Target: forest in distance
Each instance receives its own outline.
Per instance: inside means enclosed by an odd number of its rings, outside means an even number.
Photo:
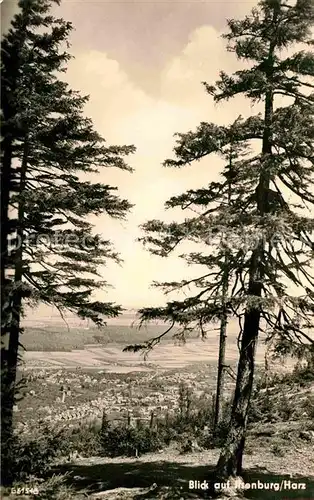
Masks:
[[[19,0],[1,43],[1,493],[3,498],[80,499],[123,499],[254,498],[261,499],[314,498],[314,288],[313,244],[314,215],[314,0],[265,0],[228,7],[234,16],[223,16],[223,35],[211,3],[195,9],[207,9],[213,23],[208,27],[198,24],[182,53],[160,71],[160,89],[147,89],[154,77],[145,79],[135,63],[127,67],[144,83],[136,89],[116,61],[103,55],[99,42],[120,50],[125,31],[111,33],[110,16],[120,16],[118,3],[89,3],[95,24],[93,36],[87,37],[72,4],[55,0]],[[134,22],[161,11],[157,1],[139,13],[139,5],[125,5]],[[96,11],[108,17],[109,38],[98,39]],[[79,75],[84,75],[91,91],[90,96],[80,89]],[[43,309],[58,313],[59,321],[49,323]],[[169,51],[175,51],[176,35],[168,36]],[[206,75],[211,56],[218,69]],[[164,121],[177,113],[169,131]],[[133,303],[144,304],[135,311],[129,309]],[[168,152],[160,159],[158,146]],[[79,26],[66,18],[69,11]],[[78,2],[76,8],[82,13],[85,7]],[[151,17],[151,34],[153,38],[155,26]]]

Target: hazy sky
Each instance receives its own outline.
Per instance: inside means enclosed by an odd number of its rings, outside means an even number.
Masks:
[[[174,143],[173,134],[193,129],[201,121],[232,122],[241,112],[244,116],[253,111],[242,97],[227,104],[214,105],[212,100],[204,91],[201,81],[214,83],[221,69],[231,72],[240,67],[235,57],[225,51],[225,42],[219,35],[226,30],[226,18],[240,17],[249,12],[256,2],[172,1],[72,1],[63,1],[56,11],[57,15],[73,22],[75,29],[71,37],[71,52],[76,58],[70,63],[66,79],[72,87],[91,97],[85,113],[93,119],[97,131],[105,137],[109,144],[135,144],[138,152],[129,159],[136,171],[132,174],[106,169],[97,176],[97,181],[119,186],[120,195],[136,204],[126,223],[112,222],[105,216],[96,220],[96,230],[114,241],[124,260],[124,266],[120,268],[110,263],[104,271],[104,278],[116,288],[100,296],[106,300],[116,301],[127,308],[164,303],[162,293],[150,288],[151,281],[179,279],[196,273],[176,257],[165,259],[150,256],[135,239],[141,234],[137,226],[149,219],[164,217],[163,204],[171,196],[182,192],[188,188],[203,187],[215,177],[221,164],[217,158],[206,159],[199,163],[179,170],[167,169],[161,166],[162,161],[171,156]],[[4,0],[2,11],[4,30],[15,7],[14,1]]]

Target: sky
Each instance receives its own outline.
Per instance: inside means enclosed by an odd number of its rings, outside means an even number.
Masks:
[[[226,42],[220,36],[226,29],[226,18],[242,18],[255,5],[256,1],[174,1],[80,1],[64,0],[54,13],[72,22],[75,28],[71,36],[71,53],[75,58],[69,64],[66,79],[72,88],[91,96],[84,112],[93,120],[96,130],[111,144],[134,144],[138,151],[129,158],[129,163],[135,170],[133,174],[106,168],[92,179],[119,187],[119,194],[135,205],[125,222],[112,221],[106,215],[95,219],[95,230],[113,241],[124,262],[122,268],[110,262],[102,271],[104,278],[115,287],[99,294],[97,298],[116,302],[127,308],[164,304],[166,299],[161,292],[151,287],[153,281],[182,279],[196,274],[177,255],[166,259],[151,256],[136,239],[142,235],[139,225],[150,219],[176,220],[176,212],[164,214],[163,204],[168,198],[189,188],[203,187],[218,176],[222,163],[217,157],[207,158],[196,164],[179,169],[171,169],[161,166],[164,159],[173,157],[174,133],[192,131],[202,120],[220,124],[232,122],[240,114],[246,116],[257,111],[242,96],[224,104],[214,104],[212,98],[207,95],[201,82],[215,83],[221,69],[230,73],[241,67],[234,55],[226,51]],[[11,0],[2,0],[2,29],[6,31],[10,18],[16,9],[16,3]]]

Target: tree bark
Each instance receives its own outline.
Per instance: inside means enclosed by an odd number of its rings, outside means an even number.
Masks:
[[[237,375],[236,385],[231,413],[230,425],[225,445],[222,451],[216,467],[216,477],[224,481],[231,476],[235,477],[242,473],[242,462],[245,440],[248,414],[253,386],[254,375],[255,355],[260,326],[260,307],[254,307],[246,310],[240,352]],[[265,96],[264,130],[262,148],[262,160],[267,161],[272,152],[271,139],[271,128],[273,112],[273,97],[272,78],[274,67],[274,52],[276,44],[276,33],[270,43],[267,68],[268,89]],[[252,253],[249,276],[248,296],[260,298],[262,294],[264,247],[264,242],[262,239]],[[262,170],[257,188],[257,211],[261,217],[269,211],[268,195],[270,183],[270,175],[267,166]],[[275,10],[273,21],[275,22],[277,15]]]
[[[9,219],[8,215],[9,205],[11,166],[12,155],[11,154],[11,141],[6,138],[2,141],[3,152],[1,178],[1,444],[2,466],[1,484],[7,485],[10,474],[9,465],[6,468],[6,452],[8,451],[7,440],[7,425],[10,421],[8,409],[10,396],[8,385],[8,342],[11,306],[10,299],[9,281],[6,274],[8,266],[8,236],[9,232],[8,227]]]
[[[8,259],[9,255],[8,240],[10,231],[9,224],[9,211],[10,187],[12,172],[12,139],[7,135],[2,142],[2,149],[3,153],[1,169],[1,339],[2,343],[1,348],[3,358],[4,354],[5,337],[8,335],[8,326],[10,315],[10,293],[9,289],[10,281],[7,277]]]
[[[216,397],[215,404],[214,427],[214,431],[216,431],[221,415],[223,397],[223,393],[225,374],[225,354],[226,348],[227,330],[228,318],[227,314],[225,310],[225,303],[223,306],[223,314],[221,320],[220,327],[219,350],[218,368],[217,379]],[[223,301],[225,301],[228,288],[228,273],[227,271],[227,276],[224,277]],[[226,258],[225,264],[228,271],[228,259]]]
[[[258,336],[260,317],[260,311],[253,310],[246,313],[242,341],[240,356],[238,367],[237,379],[231,415],[230,428],[224,448],[220,456],[217,466],[217,477],[222,478],[227,478],[230,476],[236,476],[240,474],[242,469],[242,461],[248,412],[253,385],[255,352]],[[259,290],[255,290],[257,295]]]
[[[226,306],[226,298],[228,293],[229,283],[229,261],[228,252],[226,249],[225,257],[223,279],[222,299],[223,305],[223,310],[220,325],[219,350],[217,377],[216,398],[215,403],[214,426],[214,432],[216,431],[220,419],[223,399],[223,393],[225,374],[225,357],[227,333],[228,317]],[[232,188],[231,178],[232,174],[232,145],[230,149],[228,172],[229,176],[228,193],[228,206],[231,204]]]
[[[21,289],[23,274],[23,249],[24,227],[24,217],[25,205],[24,196],[29,149],[28,139],[26,136],[24,144],[23,158],[21,164],[20,182],[19,193],[20,197],[18,209],[18,219],[16,235],[17,237],[17,243],[14,261],[15,270],[14,271],[14,287],[12,295],[12,304],[11,318],[9,328],[9,340],[8,347],[5,358],[5,374],[4,381],[5,389],[2,395],[2,441],[4,445],[13,437],[13,409],[15,401],[19,343],[21,328],[20,324],[22,308],[22,289]],[[2,473],[2,481],[5,485],[10,483],[10,471],[4,466]]]
[[[14,49],[10,65],[9,86],[4,89],[1,98],[1,103],[3,115],[3,124],[2,131],[3,135],[2,148],[3,153],[2,160],[1,183],[1,339],[5,341],[1,345],[1,424],[2,436],[1,445],[2,453],[8,451],[5,442],[6,437],[12,437],[12,430],[14,395],[10,389],[14,390],[16,375],[17,356],[19,341],[19,337],[12,327],[17,315],[16,311],[22,309],[16,298],[13,305],[13,286],[19,276],[14,262],[14,276],[8,279],[6,270],[12,265],[9,261],[9,236],[12,230],[9,215],[11,184],[13,175],[12,168],[13,149],[14,141],[21,131],[15,121],[18,106],[15,94],[18,87],[21,62],[21,50],[25,43],[26,37],[26,28],[28,21],[27,14],[23,19],[18,40],[14,45]],[[22,181],[23,174],[26,178],[27,158],[27,150],[26,143],[24,143],[24,152],[22,160],[21,170],[20,185],[19,191],[24,188]],[[17,239],[19,239],[18,232],[24,234],[18,219],[17,232]],[[24,215],[23,207],[19,206],[19,215]],[[3,468],[1,481],[5,481],[5,472]],[[20,257],[17,252],[16,258]],[[3,464],[7,463],[3,459]]]

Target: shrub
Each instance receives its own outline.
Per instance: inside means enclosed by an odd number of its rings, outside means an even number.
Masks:
[[[222,407],[221,417],[215,430],[212,425],[210,426],[203,432],[198,440],[198,444],[202,447],[208,449],[219,447],[221,447],[224,445],[230,425],[230,412],[231,406],[229,400],[224,400]]]
[[[8,471],[6,479],[6,484],[11,484],[20,481],[27,481],[30,476],[43,477],[58,460],[70,455],[75,452],[85,456],[90,456],[98,454],[100,450],[99,437],[99,431],[94,426],[90,425],[72,429],[64,428],[57,432],[53,431],[47,427],[40,428],[36,434],[31,437],[21,437],[16,435],[6,443],[6,470]]]
[[[101,451],[100,438],[100,430],[97,426],[90,424],[92,425],[83,425],[77,428],[72,429],[67,432],[66,442],[63,448],[63,453],[68,455],[75,452],[85,457],[88,457],[98,455]]]
[[[177,441],[180,433],[179,433],[177,428],[176,427],[174,419],[170,417],[168,415],[161,419],[157,420],[157,426],[159,438],[161,435],[163,441],[166,446],[170,445],[171,442],[176,441]]]
[[[303,404],[303,409],[307,414],[307,415],[309,418],[314,420],[314,396],[312,395],[308,395],[304,401]]]
[[[135,456],[137,452],[139,454],[156,451],[165,444],[157,430],[150,429],[147,425],[146,427],[139,426],[135,428],[124,424],[120,424],[116,426],[110,424],[100,431],[100,438],[101,454],[106,456],[115,457],[123,455],[128,456]]]
[[[256,422],[271,422],[273,418],[274,414],[274,407],[273,402],[270,397],[270,394],[267,388],[264,393],[260,393],[257,387],[252,397],[250,406],[248,419],[249,423]]]
[[[46,472],[62,452],[62,443],[65,443],[63,430],[56,434],[52,434],[48,428],[44,428],[36,438],[28,439],[23,439],[16,436],[13,437],[5,443],[7,449],[6,454],[6,470],[8,470],[9,477],[5,479],[8,484],[18,481],[25,481],[30,476],[42,475]]]
[[[181,452],[182,453],[188,453],[193,451],[193,441],[192,437],[190,433],[184,433],[180,436]]]
[[[278,404],[278,416],[284,421],[289,421],[289,420],[292,416],[295,409],[295,401],[292,401],[294,400],[288,398],[284,393],[280,398]]]

